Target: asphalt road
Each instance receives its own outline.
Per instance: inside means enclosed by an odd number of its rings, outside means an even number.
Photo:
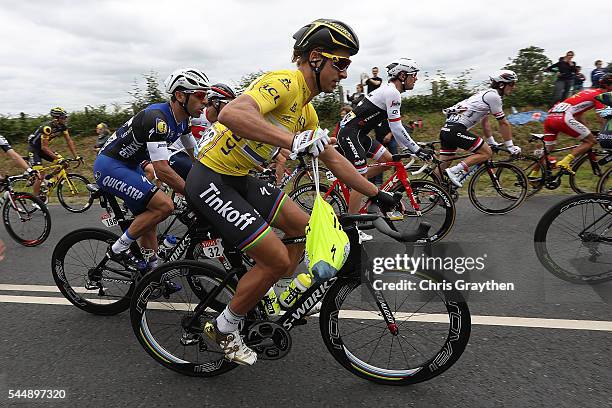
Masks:
[[[69,231],[86,226],[102,226],[99,220],[101,210],[95,206],[85,214],[72,214],[52,205],[53,226],[50,238],[38,248],[25,248],[15,244],[1,228],[0,237],[7,245],[6,259],[0,265],[0,308],[3,335],[0,345],[0,406],[172,407],[177,406],[305,406],[498,407],[602,407],[611,405],[609,386],[612,382],[612,313],[610,309],[612,283],[595,288],[573,285],[557,279],[540,266],[533,250],[533,231],[541,214],[559,198],[539,196],[527,202],[514,213],[500,217],[486,216],[473,209],[467,201],[459,201],[456,225],[445,241],[463,244],[475,253],[486,253],[490,266],[486,278],[515,283],[515,291],[470,295],[469,303],[472,316],[505,316],[544,319],[554,328],[560,320],[595,321],[589,329],[569,329],[482,324],[473,325],[469,345],[459,361],[445,373],[429,382],[407,387],[380,386],[355,377],[339,366],[327,351],[321,339],[316,319],[292,332],[293,348],[289,356],[277,361],[262,361],[249,368],[239,368],[219,377],[208,380],[181,376],[160,366],[143,351],[135,339],[126,314],[110,317],[93,316],[67,305],[58,305],[8,302],[8,296],[61,297],[56,291],[33,291],[40,285],[54,286],[50,271],[51,253],[58,240]],[[8,399],[9,390],[63,389],[67,398],[60,400],[40,400]],[[5,285],[34,285],[15,290]]]

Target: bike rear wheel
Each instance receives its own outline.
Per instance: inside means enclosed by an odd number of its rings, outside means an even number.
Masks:
[[[109,245],[113,244],[119,237],[110,231],[96,228],[78,229],[68,234],[59,241],[54,250],[52,257],[52,274],[56,284],[64,296],[75,306],[89,313],[100,315],[114,315],[129,309],[130,296],[134,288],[134,280],[132,274],[121,265],[110,260],[102,267],[96,268],[104,258]],[[86,286],[94,288],[88,290]]]
[[[558,277],[569,282],[581,284],[594,284],[612,280],[612,196],[591,193],[572,197],[562,201],[551,208],[542,216],[536,228],[534,236],[534,244],[536,253],[540,262],[549,272]]]
[[[359,279],[339,278],[325,296],[320,314],[320,329],[323,340],[332,356],[346,369],[357,376],[374,382],[391,385],[409,385],[428,380],[439,375],[453,365],[459,358],[467,345],[471,329],[471,320],[468,306],[460,292],[454,288],[442,290],[418,291],[420,281],[442,282],[442,278],[431,272],[419,272],[415,274],[398,274],[394,281],[411,280],[418,289],[401,291],[382,291],[388,307],[385,313],[393,313],[396,326],[387,324],[372,294]],[[398,331],[393,334],[394,327]]]
[[[93,203],[93,198],[91,197],[91,193],[87,188],[87,184],[91,184],[84,176],[77,174],[69,173],[66,178],[61,179],[57,188],[57,196],[60,203],[66,210],[75,213],[80,213],[89,209]]]
[[[3,222],[8,233],[17,243],[27,247],[33,247],[41,244],[48,238],[51,228],[51,217],[47,207],[40,199],[30,193],[20,192],[13,192],[9,194],[4,203],[2,211]]]
[[[216,318],[233,297],[236,283],[232,281],[227,287],[223,289],[199,319],[197,327],[186,330],[183,325],[193,314],[195,308],[206,295],[219,286],[225,276],[225,272],[212,266],[192,261],[179,261],[164,264],[145,276],[136,287],[130,308],[130,317],[133,330],[140,344],[153,359],[165,367],[184,375],[202,377],[216,376],[235,368],[238,364],[227,361],[223,351],[203,333],[203,327],[206,321]]]
[[[597,193],[609,195],[612,193],[612,167],[610,168],[609,168],[604,172],[597,185]]]
[[[472,177],[469,182],[468,191],[469,198],[473,205],[480,211],[487,214],[498,215],[505,214],[515,209],[521,205],[526,197],[528,189],[528,182],[527,178],[522,170],[513,164],[502,162],[492,162],[487,165],[481,166]]]

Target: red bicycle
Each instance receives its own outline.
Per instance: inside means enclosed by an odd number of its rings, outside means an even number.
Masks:
[[[414,159],[406,164],[402,163],[402,159],[412,157],[409,153],[395,154],[390,162],[368,164],[368,167],[394,167],[394,172],[382,186],[381,190],[393,193],[398,192],[402,193],[401,206],[394,211],[392,216],[385,218],[386,222],[395,230],[401,232],[415,231],[422,222],[428,223],[431,227],[426,237],[417,241],[418,243],[435,242],[444,238],[451,230],[455,221],[456,211],[452,197],[439,185],[426,179],[409,181],[407,170],[413,164]],[[333,207],[336,214],[347,213],[350,190],[346,185],[331,174],[327,174],[327,179],[333,181],[331,185],[320,184],[320,190],[325,200]],[[316,196],[316,190],[313,182],[299,186],[288,194],[291,198],[306,211],[310,213]],[[359,214],[367,213],[367,202],[360,207]]]

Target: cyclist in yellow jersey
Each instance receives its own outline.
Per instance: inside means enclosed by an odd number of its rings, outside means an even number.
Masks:
[[[199,154],[200,162],[193,167],[186,181],[186,195],[194,210],[209,221],[222,235],[224,240],[246,252],[256,261],[256,265],[241,278],[231,302],[215,321],[206,323],[204,332],[220,345],[229,360],[242,364],[254,364],[258,357],[243,342],[237,327],[244,317],[279,279],[292,275],[304,248],[295,244],[287,248],[275,234],[268,234],[271,225],[284,231],[287,237],[302,236],[309,216],[274,186],[247,175],[249,169],[273,158],[280,148],[290,149],[294,154],[307,153],[319,157],[333,173],[351,187],[370,197],[386,209],[396,203],[390,194],[378,191],[377,187],[359,175],[352,164],[328,144],[334,141],[327,136],[327,132],[319,128],[317,115],[310,102],[317,94],[333,92],[340,80],[345,79],[351,56],[359,52],[358,38],[349,26],[339,21],[319,19],[303,27],[293,36],[295,40],[293,60],[298,66],[297,71],[285,70],[268,73],[255,80],[243,94],[226,106],[219,116],[219,122],[212,127],[213,139]]]

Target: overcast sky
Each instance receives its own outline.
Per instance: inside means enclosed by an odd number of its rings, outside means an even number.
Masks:
[[[485,81],[488,72],[502,67],[520,48],[535,45],[545,49],[548,56],[555,61],[569,49],[576,51],[575,60],[588,76],[596,59],[612,61],[612,48],[604,19],[612,14],[612,1],[579,3],[552,2],[543,0],[495,2],[482,0],[459,1],[401,1],[397,2],[308,0],[300,1],[261,0],[183,1],[31,0],[10,2],[2,0],[0,4],[0,56],[0,114],[13,115],[23,111],[29,114],[46,113],[51,106],[61,105],[70,110],[81,109],[85,106],[129,102],[128,92],[134,81],[150,70],[158,71],[161,82],[175,67],[194,66],[203,69],[212,81],[233,84],[244,75],[255,71],[292,68],[290,61],[293,33],[308,22],[320,17],[340,19],[351,25],[360,37],[361,51],[354,58],[344,88],[353,91],[361,73],[368,72],[374,64],[383,67],[398,56],[413,58],[423,70],[431,73],[440,68],[451,77],[468,68],[475,69],[472,76],[475,82]],[[415,92],[424,92],[431,86],[421,77]]]

